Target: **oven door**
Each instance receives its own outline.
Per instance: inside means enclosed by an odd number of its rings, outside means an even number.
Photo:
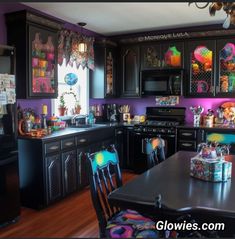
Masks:
[[[142,153],[142,140],[146,138],[150,138],[160,136],[165,142],[165,152],[166,158],[167,158],[176,152],[176,147],[175,138],[176,138],[174,134],[164,135],[165,134],[162,135],[154,133],[146,132],[133,132],[131,133],[130,142],[130,160],[130,169],[137,173],[141,173],[147,170],[147,158],[146,154]]]

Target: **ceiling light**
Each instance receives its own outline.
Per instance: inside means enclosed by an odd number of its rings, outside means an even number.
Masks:
[[[78,24],[81,28],[81,39],[78,46],[78,51],[81,53],[86,53],[87,51],[87,45],[85,41],[85,39],[82,33],[83,29],[83,27],[87,24],[83,22],[79,22]]]
[[[215,16],[216,11],[223,10],[224,10],[227,15],[227,16],[223,24],[223,28],[229,28],[230,24],[230,23],[234,25],[235,25],[235,2],[223,2],[217,1],[219,2],[209,2],[203,3],[195,2],[189,2],[188,6],[189,5],[190,5],[193,3],[194,3],[197,8],[202,9],[206,8],[210,3],[209,10],[210,17],[211,16]]]

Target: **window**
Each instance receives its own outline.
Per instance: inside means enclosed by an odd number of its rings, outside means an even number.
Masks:
[[[76,96],[78,101],[81,106],[81,109],[80,114],[86,114],[88,113],[89,101],[89,93],[88,76],[89,72],[88,68],[82,69],[81,65],[77,70],[77,68],[74,63],[73,68],[69,65],[66,66],[65,61],[66,60],[64,60],[62,66],[58,65],[58,98],[52,100],[52,113],[53,113],[57,116],[59,115],[58,106],[59,108],[60,100],[60,96],[65,92],[73,92]],[[66,104],[67,110],[67,115],[72,115],[74,111],[73,112],[75,105],[75,99],[73,94],[64,94],[65,106]],[[66,84],[64,80],[66,74],[68,74],[69,73],[75,73],[78,78],[78,80],[76,84],[72,86]]]

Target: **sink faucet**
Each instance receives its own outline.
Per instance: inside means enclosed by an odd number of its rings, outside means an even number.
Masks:
[[[71,119],[71,123],[72,125],[76,123],[76,118],[80,115],[76,114],[74,115],[73,115]]]

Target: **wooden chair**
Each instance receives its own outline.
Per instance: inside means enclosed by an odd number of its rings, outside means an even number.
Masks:
[[[111,147],[92,154],[87,154],[87,168],[89,176],[90,185],[90,189],[93,205],[95,209],[97,216],[99,224],[100,233],[100,237],[106,237],[113,238],[111,237],[128,238],[138,237],[151,238],[157,238],[160,236],[158,231],[155,228],[155,222],[151,220],[151,219],[140,214],[136,211],[127,209],[122,211],[117,208],[112,207],[109,203],[107,197],[109,193],[122,185],[122,181],[121,174],[119,166],[119,161],[117,152],[114,146]],[[112,175],[111,172],[115,172]]]
[[[146,138],[142,140],[142,153],[146,154],[147,156],[147,165],[148,169],[149,169],[161,162],[165,160],[165,143],[163,139],[159,137],[156,137],[152,138]]]

